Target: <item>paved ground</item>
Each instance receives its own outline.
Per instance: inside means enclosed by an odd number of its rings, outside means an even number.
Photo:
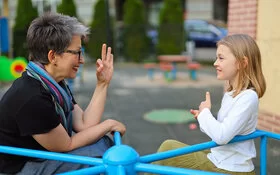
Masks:
[[[153,123],[145,120],[143,117],[146,113],[156,109],[175,109],[188,110],[192,108],[196,108],[204,98],[205,91],[211,92],[212,106],[212,111],[215,115],[219,108],[223,92],[223,87],[221,82],[217,82],[215,78],[215,71],[211,68],[203,68],[198,75],[199,80],[195,83],[188,78],[188,74],[183,66],[179,67],[178,81],[168,83],[160,79],[161,74],[157,71],[155,81],[149,81],[147,77],[146,72],[141,66],[132,64],[115,64],[115,73],[109,89],[107,102],[105,111],[104,118],[112,118],[123,122],[127,127],[127,132],[123,138],[123,143],[132,146],[141,156],[155,152],[160,144],[166,139],[176,139],[189,144],[195,144],[211,140],[198,129],[194,130],[189,129],[189,123],[165,124]],[[84,109],[89,101],[95,86],[95,71],[94,66],[85,66],[83,73],[84,77],[84,83],[75,92],[76,100]],[[280,143],[273,140],[269,140],[268,151],[268,175],[275,175],[279,173],[277,171],[280,164],[280,153],[279,149]],[[259,175],[259,155],[255,161],[257,173]],[[4,89],[0,89],[0,99],[7,86],[7,84]],[[256,140],[257,147],[259,147],[259,140]]]

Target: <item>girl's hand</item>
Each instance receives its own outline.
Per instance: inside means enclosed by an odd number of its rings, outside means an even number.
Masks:
[[[192,109],[190,110],[191,114],[193,114],[195,119],[197,119],[197,118],[199,114],[199,110],[196,110]]]
[[[207,109],[211,110],[211,100],[210,93],[208,92],[206,92],[206,96],[205,101],[201,102],[200,106],[199,107],[199,112],[200,112],[205,108],[209,108]]]
[[[96,69],[96,74],[98,82],[99,83],[104,83],[109,84],[112,78],[113,74],[113,54],[111,54],[111,47],[108,47],[108,50],[106,44],[103,44],[102,47],[101,55],[101,59],[99,58],[96,63],[97,71]]]

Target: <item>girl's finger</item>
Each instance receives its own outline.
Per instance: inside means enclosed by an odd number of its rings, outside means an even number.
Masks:
[[[205,99],[206,102],[211,104],[211,97],[209,92],[206,92],[206,101]]]

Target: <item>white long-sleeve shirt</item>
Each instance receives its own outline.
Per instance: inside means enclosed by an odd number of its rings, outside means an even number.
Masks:
[[[254,170],[254,166],[252,160],[252,158],[256,157],[256,152],[254,142],[253,140],[249,140],[226,145],[222,144],[226,144],[237,135],[246,135],[251,133],[255,131],[257,125],[258,109],[259,102],[257,93],[254,90],[248,89],[243,91],[234,98],[232,96],[233,92],[229,92],[225,93],[222,102],[221,107],[218,113],[217,120],[216,120],[208,108],[203,109],[198,116],[198,120],[200,127],[201,131],[207,134],[213,141],[222,146],[216,147],[211,149],[211,153],[207,155],[210,160],[214,163],[216,167],[230,171],[239,172],[250,172]]]

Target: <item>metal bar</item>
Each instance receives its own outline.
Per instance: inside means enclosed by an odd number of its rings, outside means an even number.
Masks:
[[[266,166],[267,162],[267,136],[262,136],[260,142],[261,142],[260,145],[261,148],[260,153],[260,174],[262,175],[266,175],[267,165]]]
[[[120,133],[119,132],[115,132],[114,135],[114,139],[116,147],[117,146],[122,144],[121,139]]]
[[[280,134],[270,132],[259,130],[256,131],[264,133],[267,137],[272,138],[278,140],[280,140]]]
[[[61,153],[45,151],[28,149],[23,148],[19,148],[6,146],[0,146],[0,152],[2,153],[6,153],[15,155],[19,155],[24,156],[38,158],[53,160],[69,162],[73,163],[77,163],[91,165],[102,165],[103,163],[102,159],[89,157],[83,156],[73,155],[65,153]]]
[[[207,142],[190,146],[185,147],[176,149],[163,152],[156,153],[140,157],[139,160],[142,163],[147,163],[152,162],[169,158],[174,157],[181,155],[190,153],[203,150],[209,148],[211,148],[217,146],[217,144],[216,143],[211,141],[212,142]]]
[[[203,171],[190,169],[182,168],[177,168],[168,166],[164,166],[148,164],[147,164],[140,163],[136,164],[135,168],[137,172],[146,172],[159,174],[166,175],[202,175],[223,175],[220,173],[209,172]]]
[[[156,153],[140,157],[139,161],[143,163],[147,163],[151,162],[165,159],[181,155],[190,153],[207,149],[212,148],[217,146],[219,145],[212,141],[208,142],[206,142],[194,145],[176,149],[163,152]],[[264,133],[260,131],[255,131],[255,132],[245,136],[237,136],[228,143],[233,143],[242,141],[256,138],[264,135],[266,133]]]

